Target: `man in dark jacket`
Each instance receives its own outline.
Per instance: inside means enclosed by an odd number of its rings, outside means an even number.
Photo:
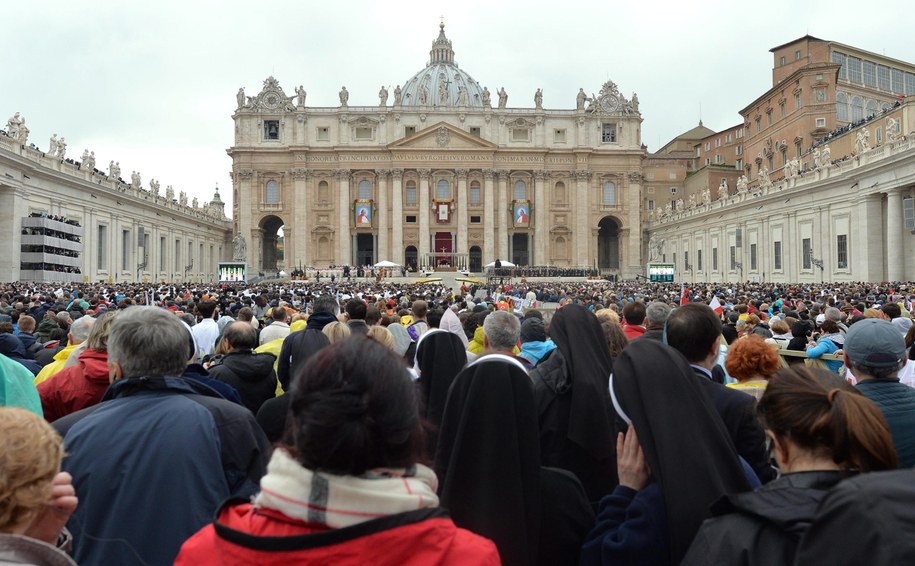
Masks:
[[[308,318],[305,330],[289,334],[283,342],[277,369],[277,375],[284,391],[288,391],[291,385],[292,380],[304,365],[305,361],[316,352],[330,343],[327,336],[322,333],[324,326],[337,320],[338,304],[335,298],[329,295],[322,295],[314,301],[312,314]]]
[[[228,352],[207,368],[210,377],[230,385],[239,393],[245,406],[255,415],[264,402],[275,397],[277,380],[273,367],[276,360],[275,356],[269,353],[254,353],[257,342],[257,333],[249,322],[232,322],[226,327],[222,339]]]
[[[880,409],[887,421],[897,453],[900,468],[910,468],[915,466],[915,389],[901,383],[897,374],[906,362],[907,354],[904,339],[895,325],[886,320],[871,318],[856,322],[849,328],[844,345],[844,363],[857,380],[856,388],[873,402]]]
[[[211,520],[213,512],[225,498],[252,496],[265,469],[269,444],[248,409],[225,400],[209,388],[180,377],[191,354],[187,331],[173,314],[159,308],[134,306],[123,311],[114,323],[108,343],[108,359],[112,383],[103,402],[66,417],[66,426],[54,426],[62,433],[67,456],[63,468],[71,474],[80,503],[68,526],[75,533],[73,558],[83,566],[119,564],[172,564],[182,543]]]
[[[352,333],[365,335],[368,331],[368,327],[366,322],[367,306],[363,299],[353,297],[345,304],[345,310],[347,321],[347,325],[350,329]]]
[[[765,433],[755,414],[755,398],[740,391],[729,388],[713,381],[712,369],[718,360],[721,329],[721,323],[714,311],[703,303],[689,303],[673,310],[668,318],[666,326],[666,339],[668,344],[682,353],[693,368],[694,373],[703,385],[719,414],[739,454],[752,468],[763,484],[775,478],[776,472],[768,462]]]

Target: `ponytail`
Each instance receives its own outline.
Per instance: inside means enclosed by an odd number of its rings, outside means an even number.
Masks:
[[[757,409],[761,422],[777,436],[787,438],[802,448],[819,453],[828,451],[832,459],[841,469],[865,472],[893,469],[897,468],[897,457],[887,423],[881,411],[869,400],[836,375],[826,371],[803,367],[791,367],[779,371],[770,381]]]

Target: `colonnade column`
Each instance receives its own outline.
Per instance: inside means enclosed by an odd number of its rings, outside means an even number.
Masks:
[[[417,170],[420,176],[419,199],[420,212],[419,213],[419,240],[418,261],[420,265],[425,265],[430,251],[430,204],[429,181],[431,170],[427,168]]]
[[[496,255],[499,259],[510,261],[509,255],[508,236],[508,181],[509,171],[498,171],[498,205],[495,217],[498,223],[497,230],[498,230],[497,249]]]
[[[292,170],[292,174],[294,186],[293,191],[294,227],[292,231],[293,246],[291,250],[284,250],[287,270],[297,269],[299,262],[303,265],[308,265],[308,259],[306,250],[309,233],[308,228],[307,181],[308,173],[307,169],[299,168]],[[287,235],[289,230],[284,231]]]
[[[375,254],[375,262],[383,260],[391,261],[388,240],[389,242],[388,233],[390,222],[390,217],[388,211],[388,192],[387,183],[389,171],[384,169],[376,170],[378,181],[377,215],[378,214],[376,247]]]
[[[533,211],[534,221],[533,256],[529,258],[529,265],[548,265],[546,255],[548,232],[547,208],[545,190],[546,171],[538,170],[533,172],[535,178]]]
[[[391,169],[392,177],[392,229],[392,257],[388,258],[391,261],[398,263],[404,262],[403,230],[403,207],[402,180],[403,170],[399,168]]]
[[[574,200],[576,208],[575,215],[575,224],[577,228],[574,233],[575,247],[575,266],[584,266],[589,265],[588,255],[589,243],[589,237],[591,233],[589,218],[588,199],[589,188],[588,181],[591,177],[591,173],[587,171],[575,171],[574,174],[576,181],[576,195]]]
[[[903,246],[903,194],[899,189],[887,191],[887,281],[902,281],[905,277],[905,256]]]
[[[492,169],[483,169],[484,183],[483,189],[484,193],[483,198],[485,211],[483,220],[484,222],[484,247],[483,251],[482,266],[494,261],[495,247],[494,216],[494,186],[493,182],[494,172]]]
[[[352,244],[350,237],[350,218],[352,209],[350,195],[350,181],[351,173],[349,169],[341,169],[336,171],[336,176],[338,187],[338,229],[337,240],[338,246],[337,257],[337,261],[341,265],[351,265],[352,256],[351,249]]]
[[[467,214],[468,199],[467,190],[467,185],[468,169],[457,169],[456,172],[458,181],[457,192],[457,239],[455,252],[462,254],[468,253],[468,237]]]

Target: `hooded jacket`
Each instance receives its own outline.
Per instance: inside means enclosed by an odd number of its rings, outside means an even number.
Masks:
[[[229,353],[208,368],[209,377],[228,384],[238,391],[243,404],[255,415],[263,403],[275,396],[277,380],[273,367],[276,359],[272,354],[264,353],[257,354],[252,351],[234,351]]]
[[[309,317],[304,330],[290,333],[283,341],[281,350],[279,355],[276,373],[284,391],[288,391],[292,381],[297,372],[309,357],[324,347],[330,344],[329,339],[322,332],[323,328],[329,323],[337,320],[333,313],[321,312],[316,312]]]
[[[484,328],[481,326],[475,329],[474,333],[473,340],[469,342],[468,351],[473,354],[481,354],[485,349],[484,339],[485,337]]]
[[[62,370],[51,378],[39,384],[38,389],[45,418],[49,422],[100,402],[110,384],[106,350],[87,349],[79,357],[77,365]]]
[[[742,565],[746,566],[793,563],[799,541],[810,526],[821,501],[829,490],[849,474],[842,471],[812,471],[784,475],[754,492],[729,495],[713,506],[714,517],[704,522],[680,566],[716,564]]]

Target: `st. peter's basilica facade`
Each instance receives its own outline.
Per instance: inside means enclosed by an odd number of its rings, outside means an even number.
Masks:
[[[473,271],[499,258],[519,265],[596,266],[606,273],[630,278],[641,272],[640,167],[643,156],[637,95],[628,100],[610,80],[595,95],[579,90],[573,109],[544,109],[539,88],[526,108],[510,107],[505,89],[489,91],[458,66],[443,26],[433,44],[428,65],[390,93],[382,86],[372,107],[349,105],[350,93],[343,86],[338,107],[308,107],[304,85],[289,97],[276,79],[269,77],[256,97],[237,93],[234,146],[228,150],[233,162],[235,233],[245,240],[246,260],[250,268],[268,271],[306,266],[369,265],[385,260],[419,268],[468,268]],[[278,259],[277,232],[283,226],[283,260]],[[354,98],[366,99],[366,93],[354,93]]]

